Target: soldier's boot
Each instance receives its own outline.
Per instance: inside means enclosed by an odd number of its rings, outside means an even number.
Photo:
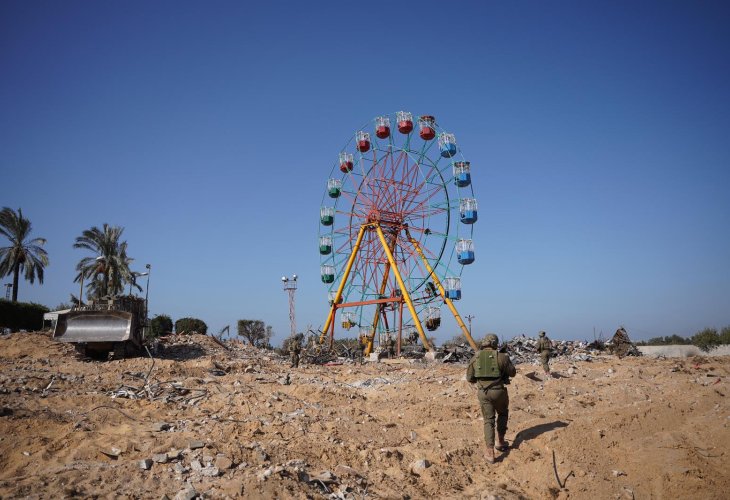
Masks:
[[[495,445],[496,450],[504,452],[505,451],[509,449],[509,445],[504,438],[504,437],[503,433],[502,435],[498,435],[496,446]]]
[[[494,448],[489,446],[488,446],[485,451],[485,459],[487,463],[493,464],[495,463],[495,459]]]

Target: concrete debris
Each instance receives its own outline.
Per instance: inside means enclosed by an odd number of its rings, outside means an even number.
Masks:
[[[198,440],[194,440],[189,443],[189,449],[193,450],[202,448],[206,447],[204,441]]]
[[[101,450],[103,454],[111,458],[117,459],[115,458],[117,458],[121,455],[122,451],[121,449],[114,447],[111,448],[107,450]]]
[[[346,465],[340,464],[336,466],[335,470],[338,471],[341,476],[349,476],[362,479],[363,475],[351,467]]]
[[[358,388],[368,388],[373,387],[379,385],[387,385],[392,382],[383,377],[376,377],[371,379],[365,379],[367,380],[353,382],[351,385]]]
[[[285,467],[278,465],[280,466],[275,466],[269,467],[258,474],[257,475],[257,479],[260,481],[265,481],[266,479],[274,474],[279,474],[285,470]]]
[[[174,500],[194,500],[198,495],[197,491],[190,484],[186,487],[178,492],[174,498]]]
[[[416,475],[421,475],[425,470],[431,466],[431,462],[425,459],[421,459],[413,462],[410,467],[411,472]]]
[[[441,348],[436,358],[445,363],[451,363],[468,362],[474,355],[474,350],[467,344],[462,344],[458,345],[446,345]]]
[[[422,345],[414,343],[409,344],[401,346],[401,357],[406,359],[410,359],[419,360],[425,358],[426,352]]]
[[[221,470],[225,470],[229,469],[233,467],[233,461],[229,458],[224,455],[218,455],[215,460],[215,467]]]
[[[192,359],[205,354],[213,355],[226,353],[226,357],[233,356],[237,359],[262,360],[263,351],[256,347],[245,344],[239,340],[220,341],[209,336],[180,334],[163,337],[158,341],[161,354],[163,358],[181,360]],[[619,356],[641,354],[626,335],[620,338],[616,337],[607,343],[602,341],[584,342],[554,340],[553,357],[563,357],[578,361],[590,361],[607,348]],[[161,388],[159,384],[148,384],[141,388],[123,386],[109,394],[115,398],[163,400],[167,402],[181,402],[188,405],[198,403],[209,396],[207,390],[189,390],[185,392],[183,387],[170,386]],[[355,363],[358,356],[356,345],[349,341],[335,341],[331,351],[315,341],[306,342],[301,355],[303,363],[319,365]],[[536,349],[537,339],[521,335],[510,340],[502,346],[503,351],[509,353],[515,363],[539,364],[539,354]],[[457,345],[450,344],[440,347],[432,357],[445,363],[466,363],[473,357],[474,352],[470,345],[465,343]],[[242,369],[244,373],[259,373],[261,368],[249,363],[236,366],[228,365],[212,360],[207,372],[215,376],[224,376]],[[400,358],[418,360],[424,359],[426,352],[419,343],[404,342],[401,348]],[[266,351],[266,356],[285,362],[288,357]],[[282,385],[290,385],[291,379],[285,375],[275,381]],[[377,347],[374,357],[377,361],[382,354]]]
[[[598,340],[590,343],[583,341],[574,341],[552,340],[553,344],[552,356],[569,359],[576,361],[590,361],[604,349],[604,344]],[[540,358],[537,349],[537,338],[532,338],[525,335],[519,335],[502,344],[500,350],[510,355],[513,363],[518,364],[540,364]],[[467,363],[474,355],[474,351],[469,344],[464,343],[459,345],[447,344],[436,353],[436,358],[445,363]]]
[[[261,359],[262,350],[235,338],[222,340],[210,335],[191,333],[183,333],[179,334],[171,334],[157,338],[153,351],[155,355],[163,358],[181,361],[198,358],[202,356],[209,355],[219,359],[225,359],[229,357],[233,357],[239,360],[244,359]],[[234,367],[225,365],[213,360],[208,369],[209,373],[218,376],[222,376],[233,371]],[[271,356],[272,352],[266,355]]]
[[[607,346],[610,352],[621,358],[627,356],[641,356],[642,354],[635,344],[632,343],[624,327],[620,327],[616,332],[610,341],[606,343]]]
[[[553,344],[552,357],[578,361],[590,362],[595,357],[601,354],[606,350],[621,357],[628,355],[641,355],[640,351],[630,340],[624,328],[620,328],[610,342],[604,342],[598,339],[592,342],[582,341],[568,341],[551,339]],[[537,344],[538,339],[529,337],[525,335],[521,335],[506,341],[499,349],[510,355],[513,363],[518,364],[540,364],[540,359]],[[457,345],[447,344],[436,353],[436,359],[440,359],[445,363],[466,363],[474,356],[474,351],[467,343]]]
[[[208,466],[203,468],[198,472],[203,476],[208,477],[216,477],[220,475],[220,471],[218,467],[212,466]]]
[[[139,461],[139,465],[140,469],[144,470],[148,470],[152,467],[153,461],[150,459],[144,459]]]
[[[337,478],[331,471],[326,470],[315,476],[310,476],[309,482],[319,482],[326,485],[335,483],[339,482]]]
[[[591,361],[593,356],[600,354],[601,346],[596,342],[590,343],[583,341],[568,341],[551,339],[553,345],[552,358],[564,358],[574,360]],[[537,338],[533,338],[522,335],[510,340],[503,345],[501,350],[508,353],[514,363],[536,364],[540,364],[540,355],[537,349]]]
[[[307,464],[305,460],[301,459],[293,459],[288,461],[285,465],[288,467],[305,467]]]
[[[207,389],[196,389],[184,387],[180,382],[156,382],[145,379],[144,385],[140,387],[124,384],[117,389],[109,392],[109,396],[113,399],[120,398],[125,398],[133,400],[143,399],[147,399],[151,401],[161,401],[165,403],[178,403],[184,405],[195,405],[207,398],[209,394]]]

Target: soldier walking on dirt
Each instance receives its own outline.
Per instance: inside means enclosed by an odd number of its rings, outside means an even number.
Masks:
[[[547,337],[545,331],[539,331],[539,338],[536,346],[541,358],[542,366],[545,373],[548,377],[550,374],[549,360],[552,352],[552,344],[551,340]]]
[[[367,338],[363,335],[358,336],[357,354],[357,358],[360,364],[362,365],[364,361],[364,353],[367,348]]]
[[[505,451],[509,448],[505,438],[509,413],[509,399],[507,389],[505,385],[509,383],[509,377],[516,376],[516,370],[507,353],[497,352],[498,342],[497,336],[489,333],[481,343],[480,349],[468,365],[466,375],[467,381],[478,386],[478,397],[484,421],[484,437],[486,445],[485,458],[488,463],[495,463],[495,411],[496,415],[497,442],[496,450]]]
[[[300,355],[302,347],[301,339],[299,335],[296,335],[289,343],[289,348],[291,364],[290,368],[298,368],[300,359]]]
[[[388,358],[394,358],[395,356],[395,341],[392,337],[391,334],[388,334],[387,337],[386,345],[388,353]]]

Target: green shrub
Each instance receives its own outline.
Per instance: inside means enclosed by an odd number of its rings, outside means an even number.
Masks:
[[[195,318],[181,318],[175,322],[175,332],[179,334],[183,333],[187,333],[189,334],[195,332],[202,334],[207,334],[207,327],[206,323],[199,319]]]
[[[721,330],[720,337],[720,343],[726,345],[730,345],[730,326],[726,326]]]
[[[5,328],[9,328],[13,331],[23,330],[34,331],[41,330],[43,326],[43,314],[50,311],[47,307],[36,303],[14,302],[3,299],[0,299],[0,329]]]
[[[637,343],[637,345],[659,346],[660,345],[688,345],[692,344],[692,340],[687,338],[682,337],[675,334],[671,336],[657,337],[651,338],[647,341]]]
[[[156,315],[150,322],[150,331],[148,336],[152,338],[158,337],[173,332],[173,324],[172,320],[169,316],[162,314],[164,315]]]
[[[274,334],[271,326],[267,326],[262,320],[248,320],[242,319],[237,321],[237,334],[249,341],[250,345],[264,348],[265,347],[270,345],[270,340]]]
[[[706,328],[701,331],[695,334],[692,338],[692,344],[693,344],[702,350],[706,352],[719,345],[720,345],[720,337],[718,334],[716,329],[712,328]]]

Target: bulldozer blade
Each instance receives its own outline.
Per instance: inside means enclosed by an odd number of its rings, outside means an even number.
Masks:
[[[63,315],[59,315],[54,332],[53,338],[61,342],[78,343],[107,342],[122,342],[130,339],[132,330],[132,314],[124,311],[72,311]]]

